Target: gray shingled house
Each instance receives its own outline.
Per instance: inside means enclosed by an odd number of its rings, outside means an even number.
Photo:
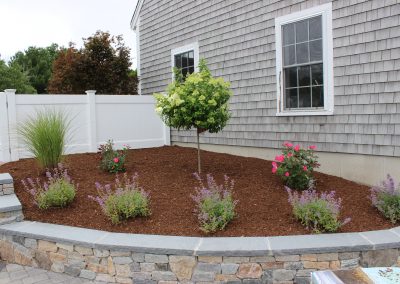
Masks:
[[[286,139],[304,145],[317,144],[322,165],[321,171],[366,183],[375,183],[389,173],[400,178],[400,0],[180,0],[139,0],[130,25],[137,33],[138,73],[140,77],[140,95],[148,95],[163,91],[172,79],[172,66],[180,67],[184,73],[196,71],[198,58],[206,58],[213,74],[230,81],[234,95],[230,101],[232,117],[227,127],[219,134],[206,134],[202,137],[203,149],[272,159]],[[192,146],[195,139],[195,132],[172,130],[170,139],[174,144]]]

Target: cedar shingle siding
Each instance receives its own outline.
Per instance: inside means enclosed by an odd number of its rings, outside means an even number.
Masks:
[[[333,0],[333,51],[335,106],[333,116],[276,117],[275,33],[274,28],[274,18],[328,2],[323,0],[306,1],[284,0],[269,1],[243,0],[146,0],[140,14],[141,76],[143,95],[164,91],[171,78],[171,49],[198,41],[200,49],[200,57],[206,58],[213,74],[230,81],[234,95],[230,101],[232,117],[225,129],[219,134],[205,134],[202,139],[204,143],[260,147],[278,148],[286,140],[307,144],[314,143],[323,151],[395,156],[400,156],[400,0]],[[195,132],[174,130],[171,137],[173,142],[195,142]]]

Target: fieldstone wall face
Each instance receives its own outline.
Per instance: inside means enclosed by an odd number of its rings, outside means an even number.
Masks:
[[[10,174],[0,174],[0,196],[14,194],[14,189],[13,180]]]
[[[358,252],[329,253],[274,256],[248,257],[196,256],[162,255],[141,253],[129,251],[119,251],[96,249],[71,244],[51,242],[16,236],[1,235],[0,240],[0,258],[11,263],[36,267],[80,277],[91,280],[115,283],[144,283],[148,284],[157,283],[162,284],[185,283],[249,283],[310,283],[310,272],[318,270],[326,270],[351,269],[361,266],[365,267],[374,266],[391,266],[400,264],[398,249],[392,249]]]

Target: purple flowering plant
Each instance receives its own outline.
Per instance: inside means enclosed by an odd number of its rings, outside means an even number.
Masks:
[[[400,220],[400,184],[396,185],[395,181],[388,173],[386,180],[382,181],[379,185],[374,186],[370,189],[371,193],[370,198],[373,206],[377,208],[384,216],[390,220],[393,224]]]
[[[148,216],[151,214],[150,209],[150,198],[149,193],[139,186],[138,181],[138,174],[136,173],[130,178],[125,172],[121,180],[117,174],[113,186],[109,184],[104,185],[104,186],[97,182],[95,185],[99,196],[87,196],[92,200],[96,201],[100,206],[106,216],[110,219],[113,224],[117,224],[124,220],[139,216]]]
[[[79,185],[75,185],[68,172],[60,162],[58,166],[51,171],[49,170],[46,171],[46,175],[47,181],[43,182],[39,178],[33,179],[28,177],[26,180],[22,180],[22,183],[25,188],[33,197],[34,203],[41,209],[47,209],[53,207],[64,207],[72,202],[76,194],[76,190]]]
[[[285,187],[289,196],[288,201],[292,206],[294,215],[307,229],[311,229],[314,233],[331,232],[335,232],[342,226],[348,223],[352,219],[347,218],[343,221],[339,221],[342,199],[335,197],[335,191],[318,193],[315,189],[311,188],[300,193],[297,191],[292,190],[288,187]]]
[[[235,207],[238,201],[233,200],[232,193],[234,186],[234,180],[229,179],[229,177],[225,175],[223,184],[219,185],[217,183],[211,174],[207,174],[206,179],[206,185],[198,173],[194,173],[194,177],[198,180],[199,186],[195,187],[196,193],[192,198],[196,204],[195,213],[197,216],[200,223],[200,229],[207,233],[212,233],[218,230],[223,230],[227,225],[235,216]]]

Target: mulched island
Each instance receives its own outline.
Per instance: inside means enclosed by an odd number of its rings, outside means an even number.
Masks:
[[[172,146],[157,148],[130,150],[127,156],[126,165],[128,174],[138,173],[140,185],[150,192],[152,216],[145,218],[139,218],[114,225],[104,216],[98,204],[87,197],[89,195],[96,195],[95,182],[110,183],[114,181],[115,175],[103,172],[98,167],[100,158],[99,154],[76,154],[67,156],[64,163],[73,179],[79,186],[76,198],[68,208],[41,211],[32,202],[32,197],[21,184],[21,179],[38,176],[38,170],[33,159],[25,159],[0,166],[0,172],[8,172],[14,177],[16,193],[22,204],[26,220],[68,225],[117,232],[189,236],[205,236],[198,228],[198,221],[193,213],[194,203],[191,198],[197,183],[192,174],[197,168],[196,149]],[[224,173],[235,180],[234,198],[240,201],[237,206],[237,218],[227,226],[226,230],[217,233],[212,236],[271,236],[305,234],[310,233],[294,219],[287,198],[287,194],[279,178],[271,173],[271,162],[266,160],[202,151],[203,172],[212,174],[221,183]],[[386,229],[394,226],[385,219],[370,205],[368,187],[340,178],[324,174],[316,173],[318,191],[326,191],[335,190],[343,200],[342,218],[351,217],[351,222],[343,227],[340,232],[353,232]]]

